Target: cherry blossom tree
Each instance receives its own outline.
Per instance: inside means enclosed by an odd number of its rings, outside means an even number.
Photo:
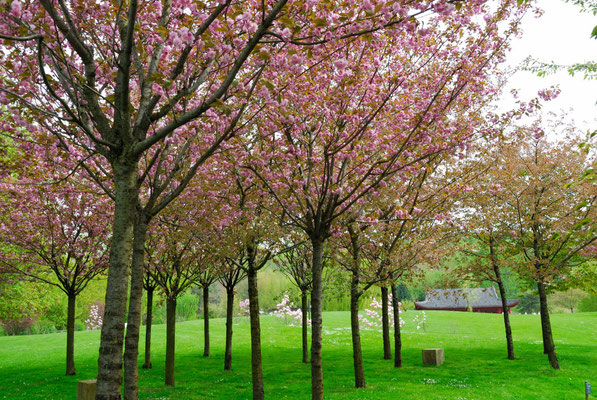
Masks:
[[[104,222],[110,218],[111,208],[106,198],[76,186],[72,182],[50,185],[38,185],[34,182],[17,184],[7,181],[0,185],[0,206],[3,210],[0,220],[0,263],[7,271],[18,275],[23,279],[33,279],[59,288],[68,298],[66,358],[66,375],[75,375],[74,350],[75,310],[76,298],[95,277],[106,272],[110,225]]]
[[[536,283],[539,294],[544,351],[547,355],[551,366],[555,369],[559,368],[552,332],[547,301],[547,293],[555,287],[554,282],[565,277],[567,272],[585,260],[577,258],[583,250],[597,241],[597,232],[594,225],[596,196],[593,182],[582,178],[584,170],[595,161],[579,147],[580,140],[573,135],[563,138],[556,142],[550,141],[541,122],[537,119],[534,123],[516,128],[517,135],[511,141],[503,143],[499,149],[499,162],[491,171],[490,180],[495,200],[505,209],[503,223],[521,252],[522,262],[519,272]],[[564,134],[569,127],[557,124],[548,127],[554,131],[564,129]]]

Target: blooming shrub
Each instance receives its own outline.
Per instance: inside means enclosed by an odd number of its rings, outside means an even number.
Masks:
[[[287,324],[292,325],[301,325],[302,317],[303,316],[301,308],[295,308],[294,302],[291,302],[288,295],[284,295],[280,303],[277,304],[276,309],[273,313],[276,317],[284,320]],[[311,326],[311,320],[307,318],[307,324]]]
[[[97,302],[90,306],[89,316],[85,323],[87,330],[96,330],[101,328],[103,323],[104,307],[102,303]]]
[[[370,308],[365,309],[366,316],[359,314],[358,318],[361,326],[365,329],[382,329],[382,312],[381,314],[382,305],[376,298],[372,298],[369,306]],[[392,299],[392,295],[389,295],[388,313],[390,326],[394,326]],[[400,317],[400,328],[406,323]],[[400,302],[398,302],[399,308],[403,306]],[[402,311],[398,310],[399,314]]]
[[[240,310],[238,314],[236,315],[241,316],[248,316],[250,313],[249,307],[250,305],[250,301],[247,297],[247,299],[239,301],[239,306]]]
[[[425,311],[422,311],[420,315],[416,315],[413,319],[413,323],[417,324],[416,325],[416,329],[418,330],[422,328],[423,328],[424,331],[426,331],[426,315]]]

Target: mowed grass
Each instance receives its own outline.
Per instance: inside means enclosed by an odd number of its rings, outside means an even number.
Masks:
[[[561,371],[552,370],[542,352],[539,315],[511,315],[517,361],[507,361],[502,315],[452,312],[428,312],[425,327],[417,330],[412,320],[420,312],[409,311],[401,315],[406,322],[403,328],[403,369],[394,369],[392,361],[383,360],[381,334],[378,330],[362,330],[367,389],[354,389],[348,312],[324,312],[324,387],[326,399],[552,399],[583,399],[585,379],[597,386],[597,313],[561,314],[551,315]],[[165,336],[165,325],[155,325],[152,346],[153,370],[140,370],[140,398],[145,399],[251,399],[249,323],[245,316],[235,319],[233,342],[233,371],[223,371],[224,335],[224,320],[218,319],[212,321],[212,357],[202,358],[203,333],[201,320],[177,324],[176,388],[167,388],[163,385]],[[64,377],[65,333],[0,338],[0,399],[76,399],[76,381],[95,378],[100,331],[76,332],[76,363],[78,376]],[[274,317],[264,316],[262,320],[263,363],[266,397],[273,399],[310,399],[310,365],[301,363],[301,332],[299,327],[288,326]],[[444,347],[446,362],[438,367],[423,367],[421,360],[421,348]]]

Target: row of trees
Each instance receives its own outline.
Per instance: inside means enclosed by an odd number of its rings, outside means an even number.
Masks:
[[[570,287],[570,270],[592,256],[592,244],[597,238],[593,225],[594,184],[590,177],[591,161],[578,138],[550,142],[538,124],[519,128],[511,138],[491,147],[483,139],[480,146],[468,150],[475,155],[458,162],[447,156],[431,159],[424,173],[411,178],[397,202],[394,191],[401,186],[390,185],[378,190],[343,222],[344,226],[328,241],[326,257],[331,272],[340,267],[350,274],[351,314],[356,387],[365,387],[360,341],[358,313],[360,296],[374,285],[381,286],[384,357],[391,358],[389,328],[388,285],[393,295],[393,310],[398,309],[396,287],[397,280],[412,278],[422,263],[436,264],[442,255],[454,248],[438,242],[455,237],[458,251],[467,256],[456,271],[460,277],[491,281],[497,283],[503,302],[506,297],[500,269],[506,265],[536,284],[539,292],[545,350],[553,367],[558,368],[547,308],[546,291]],[[204,304],[209,304],[209,286],[218,280],[227,290],[227,321],[225,369],[231,369],[232,320],[235,289],[239,282],[253,274],[248,296],[254,307],[251,311],[253,370],[258,390],[263,391],[261,372],[258,292],[256,288],[257,273],[271,258],[290,276],[302,294],[303,328],[303,362],[308,362],[307,297],[312,288],[312,248],[296,230],[281,225],[275,213],[276,203],[263,194],[265,190],[253,176],[239,174],[228,176],[217,173],[211,179],[191,184],[188,194],[177,200],[148,232],[145,249],[144,284],[148,297],[145,368],[151,368],[150,349],[153,294],[156,289],[165,296],[167,307],[166,384],[174,385],[176,299],[193,284],[203,287]],[[103,197],[68,185],[70,181],[44,186],[7,183],[3,186],[4,209],[9,211],[2,219],[2,263],[6,274],[32,278],[60,287],[68,297],[67,374],[74,374],[74,299],[94,277],[105,271],[109,227],[104,222],[110,206]],[[394,366],[401,367],[400,323],[394,321]],[[212,170],[234,168],[223,152],[205,165]],[[513,341],[507,313],[504,314],[509,359],[514,359]],[[205,336],[204,356],[210,356],[208,307],[204,306]],[[538,265],[533,253],[537,248],[553,261]],[[223,183],[224,190],[212,190]]]
[[[311,362],[313,399],[323,398],[321,294],[324,246],[333,249],[335,259],[351,272],[351,307],[356,386],[365,387],[357,322],[358,299],[366,288],[379,283],[392,284],[423,259],[441,227],[449,222],[447,209],[466,188],[476,169],[454,161],[467,155],[471,141],[484,130],[485,107],[497,91],[495,73],[527,3],[503,0],[497,3],[438,1],[369,1],[356,5],[345,2],[184,2],[168,1],[144,5],[134,0],[92,5],[77,1],[14,2],[1,8],[0,38],[4,39],[0,80],[1,99],[11,117],[2,123],[11,161],[35,155],[38,180],[76,182],[103,192],[113,222],[102,248],[109,251],[106,306],[98,364],[98,399],[119,399],[124,359],[124,398],[138,399],[137,361],[143,287],[158,285],[168,298],[168,371],[174,363],[174,312],[177,296],[193,282],[204,278],[204,286],[216,278],[204,272],[221,267],[225,273],[217,275],[232,299],[237,282],[246,274],[249,284],[254,399],[264,398],[261,364],[257,272],[273,256],[297,244],[297,235],[311,244],[310,276],[312,315]],[[19,175],[6,177],[9,186],[22,185]],[[125,341],[124,327],[127,298],[129,306]],[[13,270],[22,265],[8,262]],[[167,374],[168,385],[175,379]]]

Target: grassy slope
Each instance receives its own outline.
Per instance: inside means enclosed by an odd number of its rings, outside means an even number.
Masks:
[[[344,312],[324,313],[324,379],[326,399],[583,399],[583,381],[590,380],[597,388],[597,313],[552,315],[554,335],[562,370],[551,371],[542,352],[539,317],[530,315],[512,315],[517,361],[507,361],[501,315],[446,312],[428,312],[426,328],[419,330],[410,322],[418,312],[410,311],[404,314],[404,368],[395,370],[391,361],[382,360],[380,332],[363,331],[363,340],[367,389],[353,389],[349,320],[349,314]],[[176,389],[163,387],[165,328],[162,324],[154,327],[153,370],[140,370],[141,399],[250,399],[249,326],[246,319],[238,318],[234,328],[233,371],[223,371],[224,320],[214,320],[212,334],[213,356],[207,360],[202,357],[202,321],[181,322],[177,327]],[[65,334],[12,337],[0,337],[0,399],[75,399],[77,380],[94,378],[99,337],[99,331],[76,333],[76,363],[78,375],[74,377],[63,377]],[[269,399],[310,399],[310,367],[300,362],[300,328],[285,325],[271,317],[265,316],[262,323],[262,333],[265,388]],[[445,347],[446,363],[438,367],[422,367],[420,349],[428,347]]]

